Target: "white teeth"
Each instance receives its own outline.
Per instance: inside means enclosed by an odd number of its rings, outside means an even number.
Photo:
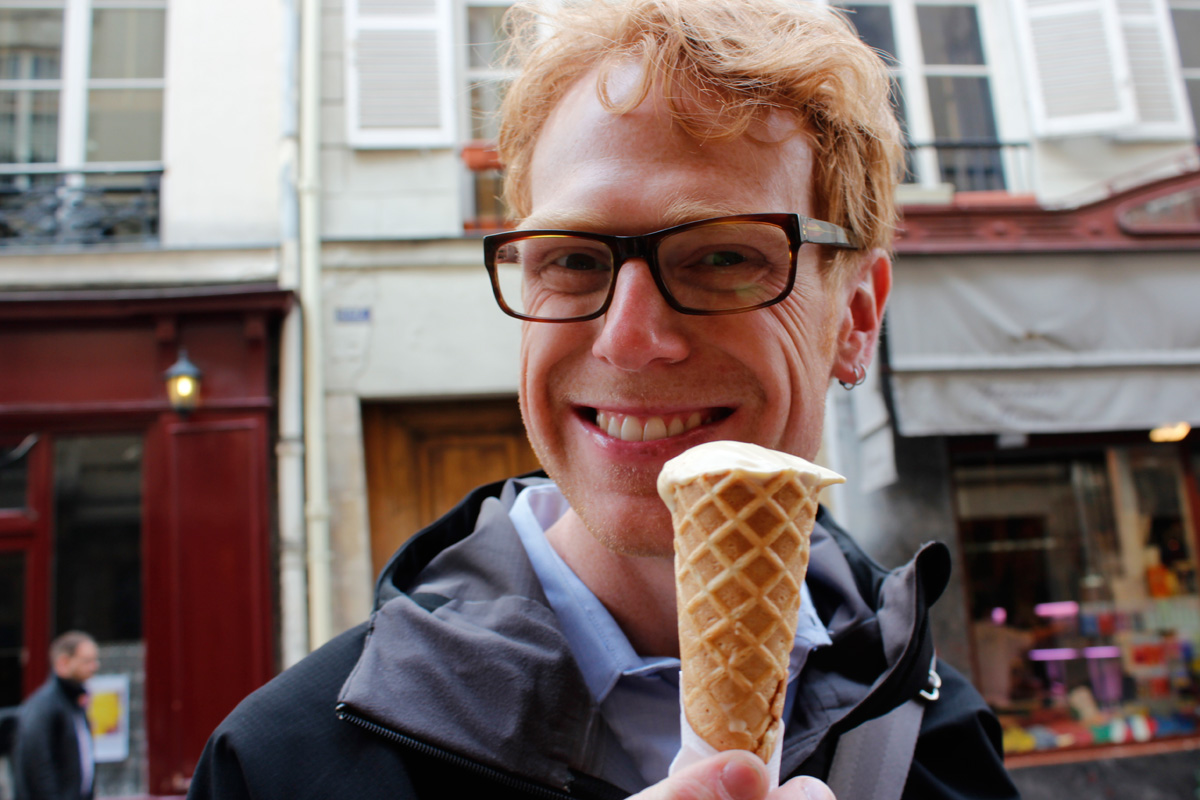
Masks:
[[[620,438],[622,423],[621,419],[615,416],[611,416],[602,411],[597,411],[596,425],[611,437]]]
[[[657,416],[649,419],[645,422],[642,438],[643,441],[651,441],[667,437],[667,426],[662,418]]]
[[[596,410],[596,425],[611,437],[631,442],[644,441],[652,441],[678,435],[697,427],[704,421],[700,412],[693,412],[686,418],[675,416],[668,420],[659,415],[643,419],[633,416],[623,416]]]

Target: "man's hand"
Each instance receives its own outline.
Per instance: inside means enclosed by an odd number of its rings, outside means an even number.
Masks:
[[[679,772],[633,796],[627,800],[836,800],[827,786],[816,778],[804,777],[794,778],[768,795],[768,778],[766,768],[762,761],[752,754],[742,751],[732,751],[719,754]]]

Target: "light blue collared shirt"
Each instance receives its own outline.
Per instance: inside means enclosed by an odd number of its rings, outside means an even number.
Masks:
[[[644,657],[637,654],[610,613],[547,541],[544,532],[570,508],[554,483],[524,488],[509,513],[588,687],[610,728],[631,758],[643,785],[628,787],[629,779],[615,764],[611,773],[599,776],[625,788],[640,788],[663,779],[680,745],[679,659],[671,657]],[[831,643],[827,629],[815,613],[807,584],[802,584],[799,620],[789,666],[789,681],[783,718],[789,718],[795,697],[796,681],[811,650]]]

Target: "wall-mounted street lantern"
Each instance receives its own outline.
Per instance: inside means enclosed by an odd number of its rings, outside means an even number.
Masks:
[[[186,348],[180,348],[178,359],[163,373],[170,404],[175,411],[182,415],[187,415],[198,406],[202,371],[188,358]]]

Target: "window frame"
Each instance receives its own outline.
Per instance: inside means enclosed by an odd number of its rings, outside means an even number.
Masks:
[[[1194,138],[1200,143],[1200,108],[1192,108],[1191,95],[1187,88],[1194,83],[1200,87],[1200,65],[1193,67],[1188,67],[1183,64],[1183,54],[1179,51],[1178,56],[1179,71],[1184,85],[1184,100],[1191,113],[1194,126]],[[1168,0],[1168,11],[1181,10],[1193,11],[1200,15],[1200,0]],[[1172,18],[1172,29],[1177,45],[1179,37]],[[1200,96],[1199,91],[1196,96]]]
[[[1023,92],[1017,81],[1001,81],[995,76],[1016,74],[1017,67],[1007,43],[1012,37],[1009,17],[993,4],[977,0],[852,0],[851,5],[882,7],[890,9],[895,45],[895,62],[888,65],[889,72],[902,93],[908,142],[917,144],[912,150],[909,163],[914,177],[908,183],[923,190],[937,190],[943,187],[937,149],[930,144],[937,140],[927,80],[932,77],[971,77],[987,79],[1006,192],[1018,194],[1030,191],[1031,183],[1027,148],[1003,144],[1028,141],[1029,131],[1024,110]],[[959,6],[975,8],[983,63],[978,65],[950,65],[926,64],[917,11],[917,6]]]
[[[343,8],[345,117],[347,143],[353,149],[419,149],[452,147],[458,142],[458,115],[455,98],[460,83],[456,79],[455,51],[458,40],[454,33],[458,28],[453,0],[428,0],[431,10],[427,13],[363,13],[361,8],[368,0],[345,0]],[[361,83],[362,72],[357,61],[363,33],[389,34],[406,33],[430,33],[434,52],[431,67],[437,78],[435,99],[437,123],[432,125],[378,127],[362,125]],[[396,82],[394,76],[383,76],[382,82]],[[376,6],[382,6],[381,0],[370,0]]]
[[[59,92],[57,158],[55,162],[23,163],[0,163],[0,175],[74,172],[68,181],[82,182],[82,172],[136,172],[162,170],[163,164],[161,152],[158,159],[142,161],[87,161],[87,133],[88,105],[91,90],[124,89],[151,89],[166,92],[166,60],[161,78],[91,78],[92,12],[96,10],[168,10],[168,0],[21,0],[5,8],[63,10],[63,33],[60,75],[58,79],[16,80],[0,80],[0,90],[55,90]]]
[[[459,0],[456,4],[455,37],[459,42],[456,85],[460,99],[458,111],[460,130],[464,132],[463,142],[475,147],[487,146],[494,147],[494,140],[476,138],[474,134],[476,126],[471,99],[471,89],[477,83],[488,81],[504,81],[511,74],[494,66],[472,67],[471,62],[470,8],[507,8],[513,6],[514,0]],[[464,228],[472,230],[500,230],[507,222],[493,214],[483,214],[478,199],[478,194],[487,187],[481,187],[481,182],[492,181],[498,191],[500,171],[489,166],[480,169],[464,163],[460,170],[460,204]],[[501,207],[498,214],[503,215],[505,210]]]
[[[1023,76],[1029,100],[1030,125],[1040,138],[1049,139],[1089,135],[1108,136],[1119,142],[1149,142],[1193,139],[1195,134],[1178,62],[1178,49],[1172,46],[1174,37],[1168,0],[1013,0],[1011,4],[1021,67],[1015,74]],[[1095,38],[1088,42],[1088,52],[1097,54],[1113,69],[1107,81],[1093,69],[1086,77],[1102,79],[1080,89],[1077,73],[1057,71],[1046,80],[1034,46],[1035,28],[1056,18],[1074,18],[1076,26],[1089,21]],[[1046,98],[1049,83],[1064,74],[1073,81],[1059,88],[1094,104],[1090,108],[1083,104],[1071,114],[1051,115],[1049,107],[1053,101]],[[1156,98],[1160,108],[1169,105],[1169,119],[1143,119],[1143,100],[1147,106]],[[1116,105],[1103,105],[1113,99]]]

